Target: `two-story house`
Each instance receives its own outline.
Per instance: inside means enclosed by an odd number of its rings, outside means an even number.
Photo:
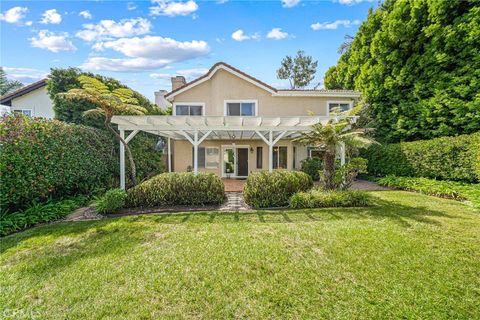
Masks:
[[[130,141],[139,129],[165,137],[168,141],[168,162],[170,171],[202,171],[213,172],[222,177],[237,178],[244,178],[254,171],[281,169],[292,170],[299,169],[300,161],[313,154],[316,150],[294,143],[292,140],[304,131],[308,131],[313,124],[340,118],[331,114],[332,110],[346,111],[352,108],[355,101],[360,97],[360,93],[348,90],[279,90],[225,63],[221,62],[216,64],[204,75],[188,83],[180,76],[172,78],[172,90],[164,95],[164,99],[172,104],[173,116],[116,116],[112,121],[118,124],[122,135],[127,131],[133,131],[126,139]],[[349,117],[353,122],[356,117]]]

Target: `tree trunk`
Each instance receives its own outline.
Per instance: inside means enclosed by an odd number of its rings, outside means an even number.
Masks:
[[[111,127],[109,122],[105,121],[105,127],[113,133],[116,137],[124,146],[126,151],[127,151],[127,155],[130,163],[131,171],[131,178],[133,186],[137,185],[136,174],[136,166],[130,149],[128,145],[124,139],[116,132],[116,130]]]
[[[335,188],[333,179],[335,172],[335,153],[333,153],[326,151],[323,158],[324,162],[324,177],[325,189],[329,190],[333,190]]]

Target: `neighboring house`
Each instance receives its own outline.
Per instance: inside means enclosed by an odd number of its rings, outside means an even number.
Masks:
[[[223,62],[214,65],[205,75],[188,83],[180,76],[172,78],[172,90],[157,98],[169,101],[173,107],[173,116],[122,116],[114,117],[113,122],[118,124],[122,134],[130,130],[134,131],[128,140],[139,130],[151,132],[168,138],[170,149],[169,165],[171,171],[202,171],[213,172],[223,177],[244,178],[254,171],[280,169],[294,170],[299,169],[301,161],[314,153],[314,149],[294,143],[292,139],[296,137],[302,132],[310,130],[312,124],[321,122],[325,123],[332,119],[338,119],[331,111],[346,111],[352,108],[355,101],[360,97],[360,93],[348,90],[283,90],[277,89]],[[350,117],[354,122],[356,117]]]
[[[43,79],[33,83],[0,97],[0,104],[9,106],[12,112],[19,112],[32,117],[42,117],[52,119],[54,118],[53,105],[51,100],[47,92],[47,79]]]

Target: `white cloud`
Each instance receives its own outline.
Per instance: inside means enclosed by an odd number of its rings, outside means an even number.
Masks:
[[[198,4],[194,0],[190,0],[186,2],[179,2],[167,0],[153,0],[152,2],[157,5],[150,7],[150,14],[156,16],[160,15],[172,17],[177,16],[186,16],[198,10]]]
[[[254,40],[258,40],[260,39],[260,35],[257,33],[250,35],[245,34],[243,30],[242,29],[236,30],[238,31],[233,32],[231,36],[233,40],[237,41]]]
[[[287,38],[290,35],[286,32],[281,31],[281,28],[273,28],[269,33],[268,31],[267,38],[270,39],[279,40]]]
[[[199,77],[207,73],[209,69],[203,68],[193,68],[191,69],[179,70],[174,73],[152,73],[151,72],[150,77],[156,79],[166,80],[178,75],[182,75],[183,76],[189,81]]]
[[[299,0],[282,0],[282,6],[286,8],[291,8],[297,5],[301,1]]]
[[[136,9],[137,7],[134,2],[128,2],[127,5],[127,10],[131,11]]]
[[[16,6],[18,7],[13,7],[3,13],[0,13],[0,20],[9,23],[21,23],[21,19],[25,18],[27,11],[28,13],[28,8],[26,7],[22,7]]]
[[[25,24],[27,26],[32,26],[33,25],[33,21],[26,21]]]
[[[3,67],[3,68],[7,75],[7,78],[19,81],[25,84],[31,83],[40,80],[44,78],[48,75],[48,72],[36,69],[28,68],[5,67]]]
[[[92,19],[92,15],[89,10],[83,10],[85,11],[81,11],[79,14],[79,16],[80,16],[86,19]]]
[[[95,47],[96,50],[101,51],[106,49],[110,49],[122,53],[127,56],[136,58],[139,57],[143,58],[162,59],[162,58],[173,61],[178,61],[185,60],[208,54],[210,50],[207,42],[194,40],[190,41],[180,42],[170,38],[166,38],[159,36],[144,36],[146,37],[123,38],[115,40],[98,43]]]
[[[92,41],[107,40],[115,38],[132,37],[130,36],[142,35],[150,32],[152,25],[147,19],[141,18],[133,18],[131,19],[124,19],[117,22],[113,20],[102,20],[96,24],[83,24],[83,30],[76,33],[76,36],[86,41]]]
[[[62,17],[61,16],[57,11],[56,9],[49,9],[51,10],[47,10],[42,14],[42,18],[40,21],[41,24],[58,24],[62,21]]]
[[[338,27],[342,26],[347,28],[355,25],[359,25],[360,24],[360,20],[354,20],[352,21],[348,20],[337,20],[333,22],[324,22],[320,23],[318,22],[310,25],[313,30],[334,30],[338,29]]]
[[[111,59],[103,57],[97,57],[89,58],[82,67],[95,70],[126,71],[151,70],[162,67],[170,63],[188,60],[203,56],[209,53],[210,49],[207,42],[194,40],[190,41],[180,42],[170,38],[165,38],[158,36],[144,36],[146,37],[123,38],[115,40],[96,43],[93,48],[98,51],[103,51],[109,49],[122,53],[129,58],[115,59]]]
[[[338,0],[339,3],[343,5],[353,5],[358,4],[362,2],[372,2],[375,0]]]
[[[82,69],[93,70],[100,70],[122,72],[133,72],[150,70],[159,68],[163,67],[169,63],[168,60],[137,58],[129,59],[131,58],[117,58],[95,57],[89,57],[81,66]]]
[[[69,35],[65,32],[59,33],[56,34],[47,30],[40,30],[38,33],[38,37],[33,37],[29,39],[32,47],[49,50],[49,51],[57,53],[61,51],[65,51],[72,52],[76,51],[77,49],[70,40],[68,40]]]

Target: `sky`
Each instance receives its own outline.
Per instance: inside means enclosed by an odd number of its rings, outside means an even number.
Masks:
[[[339,58],[338,48],[346,35],[355,35],[361,22],[367,17],[369,8],[375,7],[377,3],[370,0],[335,0],[313,1],[300,0],[256,1],[235,1],[227,0],[209,1],[187,0],[121,1],[9,1],[1,0],[0,5],[0,64],[11,78],[27,84],[45,77],[51,68],[77,67],[92,72],[115,78],[154,101],[154,91],[171,89],[170,76],[183,75],[190,81],[205,73],[216,62],[223,61],[275,87],[288,88],[288,81],[277,79],[276,74],[282,59],[287,55],[294,56],[298,50],[303,50],[318,61],[317,73],[312,85],[322,84],[324,74]]]

